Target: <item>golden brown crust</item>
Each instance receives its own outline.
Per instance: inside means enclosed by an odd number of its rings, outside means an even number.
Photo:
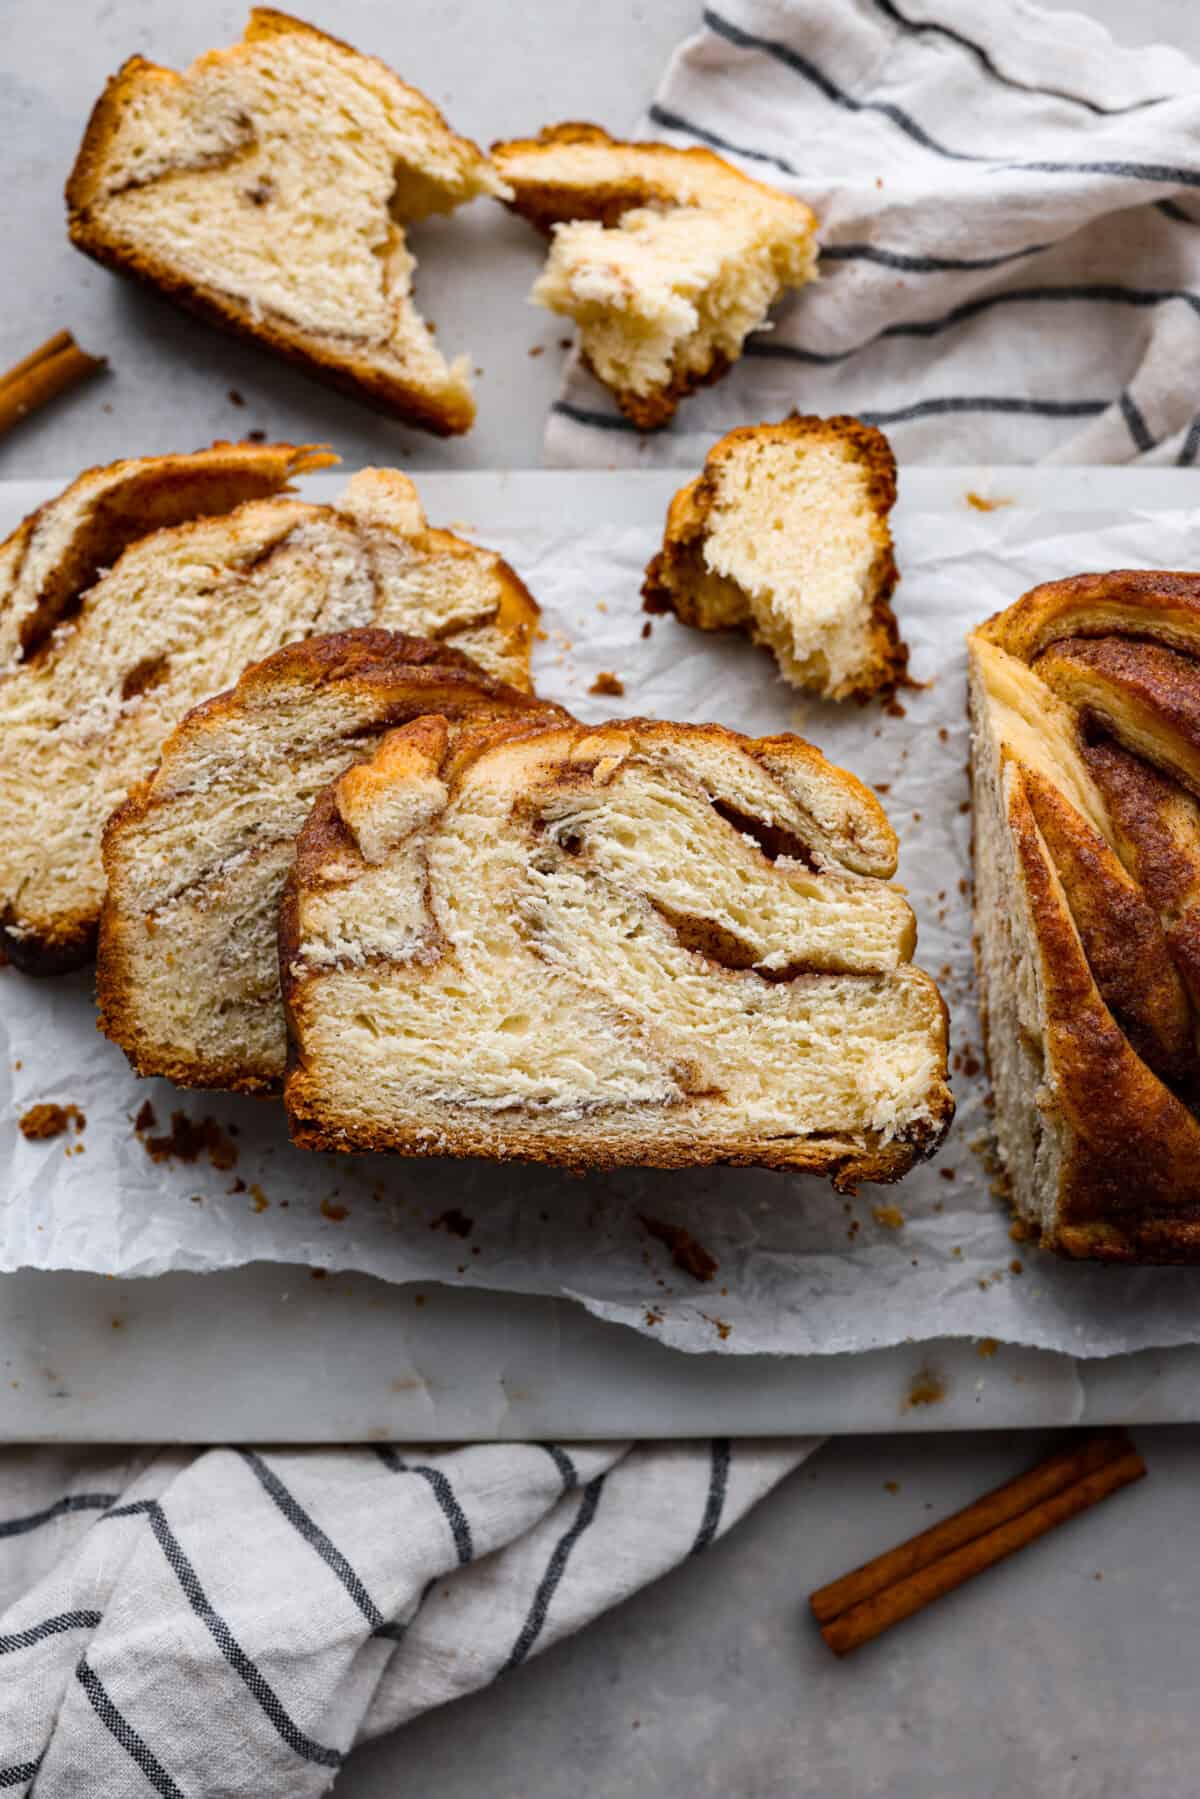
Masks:
[[[679,203],[680,182],[713,181],[736,192],[738,184],[778,201],[786,200],[799,207],[802,203],[765,183],[757,181],[711,150],[697,145],[684,149],[657,141],[618,140],[600,126],[582,121],[568,121],[544,127],[536,138],[495,141],[491,147],[492,159],[514,192],[506,204],[547,236],[555,223],[586,220],[614,227],[626,212],[645,205]],[[540,171],[541,160],[570,145],[614,153],[587,191],[576,183],[555,181]],[[638,169],[620,166],[621,152],[637,157]]]
[[[1069,1145],[1059,1197],[1056,1233],[1042,1236],[1049,1247],[1067,1230],[1066,1245],[1080,1242],[1099,1225],[1127,1236],[1126,1218],[1135,1232],[1149,1229],[1164,1242],[1178,1214],[1200,1239],[1200,1124],[1184,1104],[1145,1066],[1113,1019],[1097,988],[1061,885],[1042,840],[1020,775],[1010,786],[1008,818],[1036,933],[1045,1007],[1047,1072],[1054,1077],[1044,1110],[1054,1109],[1067,1129]]]
[[[1080,713],[1109,731],[1119,742],[1200,793],[1200,688],[1195,660],[1161,644],[1112,636],[1060,641],[1049,647],[1034,663],[1035,671],[1057,694]]]
[[[144,830],[158,807],[170,804],[170,789],[178,759],[194,752],[197,740],[209,736],[215,745],[252,708],[260,709],[274,691],[294,695],[298,683],[311,687],[314,697],[333,686],[345,694],[348,704],[370,697],[373,722],[367,736],[354,729],[346,744],[347,763],[366,753],[383,734],[433,714],[453,723],[480,717],[513,717],[531,726],[567,716],[560,709],[483,674],[465,655],[438,641],[367,627],[293,643],[248,667],[235,688],[206,700],[188,713],[163,746],[159,767],[133,790],[104,827],[103,852],[109,888],[101,915],[96,977],[99,1030],[122,1048],[139,1075],[165,1077],[184,1087],[249,1092],[278,1092],[278,1071],[237,1061],[207,1061],[179,1046],[166,1046],[147,1032],[142,1020],[132,957],[131,921],[119,901],[120,865],[126,842]]]
[[[347,343],[334,348],[328,339],[282,317],[257,315],[235,296],[212,284],[192,282],[163,260],[117,239],[94,213],[110,149],[129,102],[149,84],[180,86],[184,76],[134,55],[111,77],[93,109],[65,189],[69,236],[77,248],[115,272],[156,289],[187,310],[226,331],[265,346],[326,385],[355,396],[378,411],[443,437],[468,431],[475,420],[475,404],[470,394],[447,393],[439,397],[393,373],[383,372]],[[383,72],[387,79],[415,94],[388,66],[319,29],[272,8],[253,8],[241,44],[297,34],[332,45]],[[441,113],[421,96],[440,126],[451,131]],[[475,143],[451,133],[474,154],[482,155]],[[239,45],[217,54],[235,58]]]
[[[892,692],[905,676],[909,654],[890,602],[899,578],[887,518],[897,498],[897,470],[890,444],[882,432],[847,414],[828,418],[794,413],[779,423],[737,427],[718,441],[708,453],[701,475],[674,495],[668,510],[662,548],[647,567],[642,588],[644,608],[649,613],[674,611],[683,623],[707,629],[693,597],[706,571],[703,546],[723,464],[733,459],[742,447],[759,443],[797,443],[825,439],[844,443],[865,473],[869,503],[883,527],[877,557],[871,573],[872,601],[869,656],[862,677],[833,697],[862,701]]]
[[[934,982],[927,982],[937,1002],[939,1077],[931,1086],[929,1115],[887,1140],[869,1136],[858,1146],[817,1134],[717,1148],[711,1143],[669,1141],[646,1132],[590,1130],[579,1142],[548,1146],[544,1137],[506,1119],[501,1147],[496,1132],[465,1110],[450,1116],[434,1142],[427,1132],[397,1128],[384,1132],[363,1121],[353,1126],[325,1116],[308,1076],[303,1047],[312,975],[301,964],[300,894],[321,887],[327,866],[341,867],[357,853],[354,837],[339,812],[336,782],[319,796],[299,837],[280,909],[280,970],[290,1046],[285,1092],[290,1134],[299,1147],[320,1151],[471,1156],[489,1160],[534,1162],[581,1172],[633,1165],[665,1169],[711,1165],[760,1166],[828,1176],[837,1191],[852,1192],[859,1182],[891,1183],[935,1153],[952,1121],[954,1106],[947,1075],[948,1013]],[[681,726],[637,717],[594,728],[563,719],[526,725],[516,717],[468,727],[444,758],[442,779],[455,783],[475,760],[513,736],[558,739],[565,784],[587,786],[621,739],[672,745],[685,736],[725,748],[736,744],[778,777],[781,762],[794,750],[797,762],[843,787],[849,811],[871,814],[871,823],[891,832],[877,798],[854,777],[831,763],[805,741],[786,735],[754,740],[719,725]],[[849,843],[847,861],[851,866],[856,843]]]
[[[1190,792],[1200,770],[1200,574],[1119,570],[1042,585],[982,627],[971,642],[1000,647],[1032,671],[1074,739],[1074,751],[1093,786],[1093,818],[1084,820],[1076,777],[1066,767],[1058,784],[1052,770],[1071,746],[1045,738],[1045,764],[1036,771],[1020,762],[1021,749],[1000,745],[1008,824],[1030,927],[1044,1080],[1037,1106],[1062,1148],[1056,1190],[1047,1195],[1042,1243],[1070,1255],[1129,1261],[1200,1261],[1200,1061],[1196,1049],[1200,994],[1200,809]],[[977,805],[987,803],[982,738],[973,747]]]
[[[23,659],[28,659],[81,594],[133,541],[156,530],[211,515],[229,512],[241,503],[290,490],[291,480],[338,462],[339,458],[323,446],[217,441],[209,448],[189,453],[123,460],[86,469],[60,494],[26,517],[0,548],[0,562],[11,560],[11,583],[15,588],[39,532],[54,526],[57,514],[85,502],[86,506],[52,566],[48,568],[19,623],[17,638]],[[0,618],[14,596],[0,590]]]

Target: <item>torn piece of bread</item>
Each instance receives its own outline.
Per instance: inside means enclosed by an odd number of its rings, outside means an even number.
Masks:
[[[746,335],[764,325],[769,309],[785,290],[802,286],[816,273],[816,217],[802,201],[743,174],[709,149],[617,141],[593,124],[563,124],[546,128],[537,139],[497,143],[492,150],[495,166],[512,191],[511,207],[553,238],[549,257],[531,298],[578,323],[583,360],[613,392],[623,413],[642,430],[666,425],[686,395],[723,375],[742,352]]]
[[[484,671],[528,689],[528,653],[538,609],[517,577],[498,556],[426,526],[413,484],[394,471],[366,470],[352,479],[335,507],[281,497],[249,501],[224,514],[193,520],[138,538],[59,614],[59,622],[14,671],[0,678],[0,942],[20,967],[45,974],[80,964],[91,951],[103,889],[99,839],[106,818],[155,764],[164,739],[191,707],[235,682],[247,665],[291,640],[368,625],[436,638],[468,654]],[[285,477],[331,460],[326,454],[263,449],[254,482],[274,456]]]
[[[720,727],[634,721],[547,729],[503,741],[486,731],[448,753],[405,732],[393,766],[394,737],[349,779],[373,786],[364,812],[348,807],[345,780],[324,793],[301,834],[280,917],[280,956],[292,1054],[284,1091],[294,1139],[310,1148],[529,1159],[570,1166],[756,1164],[828,1173],[840,1185],[898,1178],[941,1141],[954,1107],[947,1084],[945,1009],[933,980],[910,963],[916,931],[910,907],[892,885],[897,842],[872,794],[796,737],[751,740]]]
[[[384,734],[421,717],[444,749],[464,724],[503,721],[523,727],[562,721],[566,714],[485,676],[464,656],[432,640],[362,628],[289,645],[246,670],[234,688],[192,710],[166,741],[158,770],[137,786],[107,824],[103,848],[107,887],[100,923],[97,975],[101,1030],[121,1046],[140,1075],[164,1076],[183,1086],[273,1092],[283,1076],[286,1044],[279,988],[277,929],[279,900],[299,831],[319,790],[371,752]],[[364,818],[358,827],[369,845],[371,824]]]
[[[71,241],[98,261],[149,284],[216,323],[241,333],[407,422],[442,435],[469,430],[475,411],[465,354],[448,366],[412,299],[413,258],[405,242],[405,225],[487,194],[503,197],[507,190],[481,149],[452,131],[434,104],[380,62],[301,22],[268,8],[253,9],[241,43],[203,55],[182,75],[134,56],[111,78],[93,113],[66,189]]]
[[[792,416],[778,424],[734,429],[712,447],[700,476],[674,496],[668,512],[662,549],[649,565],[642,591],[647,612],[674,611],[683,622],[706,630],[740,628],[772,650],[787,681],[832,699],[865,699],[894,687],[906,669],[908,649],[901,639],[890,600],[898,578],[888,517],[896,496],[896,467],[889,443],[881,432],[850,417]]]
[[[997,1139],[1015,1210],[1048,1247],[1070,1255],[1126,1262],[1200,1262],[1200,746],[1200,576],[1119,571],[1044,584],[976,631],[969,642],[974,806],[976,946]]]

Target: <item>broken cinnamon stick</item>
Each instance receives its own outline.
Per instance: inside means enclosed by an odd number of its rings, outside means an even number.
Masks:
[[[0,434],[4,433],[57,395],[105,367],[106,359],[91,356],[78,347],[70,332],[60,331],[0,377]]]
[[[809,1603],[825,1639],[837,1655],[845,1655],[1121,1487],[1145,1476],[1145,1463],[1124,1433],[1108,1433],[1086,1440],[1079,1448],[1061,1452],[930,1529],[812,1594]]]

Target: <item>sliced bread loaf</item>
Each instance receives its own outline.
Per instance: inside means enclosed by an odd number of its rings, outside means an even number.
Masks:
[[[595,125],[573,123],[547,127],[537,139],[494,144],[493,162],[512,191],[511,206],[552,237],[550,255],[531,298],[578,323],[583,357],[596,376],[612,390],[621,409],[642,430],[666,424],[685,395],[724,374],[782,293],[813,278],[817,255],[815,215],[803,201],[745,175],[708,149],[617,141]]]
[[[109,822],[103,838],[107,890],[100,923],[97,975],[101,1029],[124,1049],[139,1074],[165,1076],[182,1086],[268,1091],[279,1087],[286,1048],[278,975],[277,913],[296,838],[318,791],[372,749],[385,732],[431,712],[453,730],[473,721],[552,722],[566,715],[481,674],[464,655],[428,639],[364,628],[292,644],[247,669],[232,691],[207,701],[189,714],[167,739],[157,771],[137,786]]]
[[[223,515],[200,518],[140,537],[60,613],[58,626],[0,684],[0,940],[15,963],[36,973],[75,966],[91,952],[103,889],[100,842],[105,819],[156,763],[164,739],[190,708],[236,681],[247,665],[294,639],[370,624],[451,641],[489,671],[528,687],[528,653],[537,608],[515,574],[497,556],[427,527],[412,483],[392,471],[368,470],[353,478],[336,506],[316,506],[291,497],[252,500]],[[262,454],[255,481],[273,453],[286,474],[330,458],[284,448]]]
[[[466,355],[447,365],[411,297],[414,261],[405,243],[405,224],[506,189],[480,148],[453,132],[433,103],[380,62],[281,12],[255,7],[240,44],[202,56],[182,75],[134,56],[109,82],[93,113],[66,189],[73,243],[104,264],[148,283],[178,302],[288,357],[315,374],[410,422],[442,435],[467,430],[475,417]]]
[[[896,496],[896,467],[884,434],[852,417],[823,418],[794,415],[781,423],[734,429],[712,448],[700,476],[676,494],[669,508],[662,549],[647,569],[643,592],[648,612],[674,611],[683,622],[705,629],[740,628],[771,649],[787,681],[832,699],[863,698],[895,686],[908,660],[889,601],[898,578],[888,517]]]
[[[933,980],[910,964],[916,929],[908,904],[891,885],[897,842],[872,794],[794,736],[751,740],[721,728],[635,721],[596,728],[562,726],[513,737],[506,726],[452,744],[434,720],[388,736],[378,752],[324,792],[303,831],[281,913],[281,968],[293,1053],[285,1090],[293,1136],[305,1147],[530,1159],[566,1165],[750,1163],[828,1173],[840,1184],[897,1178],[941,1140],[954,1107],[947,1084],[945,1010]]]
[[[969,640],[977,959],[998,1146],[1016,1214],[1044,1246],[1069,1255],[1122,1262],[1200,1262],[1200,574],[1136,570],[1082,575],[1041,585],[976,630]]]

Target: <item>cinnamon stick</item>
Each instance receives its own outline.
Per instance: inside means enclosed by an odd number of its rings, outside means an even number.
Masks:
[[[1145,1476],[1145,1463],[1123,1432],[1088,1439],[1077,1449],[1063,1451],[932,1528],[814,1593],[809,1602],[828,1645],[843,1656],[1121,1487]]]
[[[4,433],[57,395],[105,367],[106,359],[91,356],[78,347],[70,332],[60,331],[0,376],[0,434]]]

